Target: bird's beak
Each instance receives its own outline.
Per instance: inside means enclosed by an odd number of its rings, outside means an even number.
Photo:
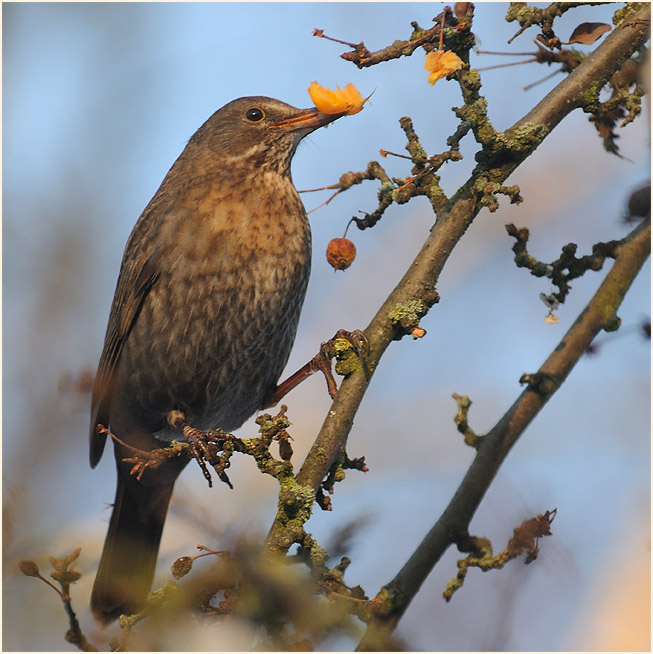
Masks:
[[[279,128],[288,128],[293,131],[300,130],[313,131],[332,122],[345,115],[347,112],[328,114],[320,112],[317,108],[313,107],[308,109],[298,110],[297,114],[287,119],[269,125],[268,129]]]

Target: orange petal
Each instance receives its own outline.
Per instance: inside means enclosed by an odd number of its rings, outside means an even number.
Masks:
[[[353,84],[349,83],[341,90],[337,85],[335,90],[331,90],[321,85],[317,82],[313,81],[308,88],[308,92],[317,109],[322,112],[327,114],[344,113],[348,115],[352,115],[361,111],[365,102],[371,97],[363,98],[358,90]]]
[[[442,51],[438,50],[427,54],[424,66],[426,70],[430,72],[428,78],[428,82],[432,84],[464,66],[462,60],[454,53],[450,51]]]

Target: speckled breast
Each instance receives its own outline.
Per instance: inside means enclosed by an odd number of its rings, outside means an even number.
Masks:
[[[160,215],[158,228],[153,227],[151,256],[156,257],[158,277],[144,301],[139,316],[124,345],[118,368],[121,389],[137,413],[143,416],[163,441],[180,435],[166,426],[166,414],[174,409],[183,411],[190,425],[203,429],[219,427],[231,432],[257,411],[274,387],[290,355],[310,273],[311,242],[310,227],[298,196],[289,179],[287,187],[282,184],[273,196],[254,193],[211,200],[217,208],[208,220],[196,221],[198,207],[190,193],[184,207],[172,205]]]

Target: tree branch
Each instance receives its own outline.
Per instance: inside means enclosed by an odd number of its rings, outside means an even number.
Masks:
[[[483,206],[483,192],[479,189],[478,178],[480,174],[500,185],[527,158],[558,123],[575,108],[581,106],[583,93],[606,84],[612,75],[647,39],[647,30],[638,20],[650,20],[650,4],[640,3],[629,22],[619,27],[571,74],[554,89],[531,111],[495,141],[506,145],[503,151],[492,150],[477,167],[470,178],[443,207],[427,240],[402,279],[392,292],[364,331],[369,343],[369,353],[366,366],[352,372],[344,379],[319,433],[297,476],[297,485],[317,492],[323,480],[343,450],[356,413],[382,355],[392,340],[400,338],[407,332],[391,317],[409,305],[414,309],[417,319],[423,317],[438,298],[435,285],[449,256]],[[273,524],[267,538],[268,551],[284,554],[291,545],[283,533],[283,524],[277,519]]]
[[[525,116],[512,129],[516,129],[530,122],[534,122],[545,125],[551,129],[556,125],[572,110],[583,105],[587,93],[597,93],[622,65],[624,60],[632,55],[648,38],[650,15],[650,3],[634,3],[642,5],[633,12],[632,19],[622,23],[607,36],[604,42]]]
[[[617,247],[615,263],[589,303],[536,374],[525,376],[529,385],[505,414],[486,436],[480,438],[480,444],[475,458],[447,508],[393,580],[382,589],[376,599],[384,603],[387,613],[370,622],[359,649],[365,651],[378,649],[388,638],[431,570],[452,543],[464,543],[468,538],[468,525],[507,454],[526,428],[562,384],[575,365],[601,330],[612,331],[618,327],[616,312],[635,277],[650,254],[651,227],[649,219],[635,228]]]

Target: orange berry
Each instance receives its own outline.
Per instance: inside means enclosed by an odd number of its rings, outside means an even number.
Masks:
[[[356,254],[356,249],[354,243],[345,238],[334,238],[329,242],[326,255],[328,263],[336,270],[344,270],[349,267],[355,258]]]

